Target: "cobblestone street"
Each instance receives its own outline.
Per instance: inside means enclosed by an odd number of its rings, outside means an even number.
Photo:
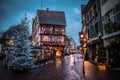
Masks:
[[[120,23],[120,0],[59,0],[4,0],[0,0],[0,80],[120,80]]]
[[[81,58],[77,59],[78,55],[77,56],[75,55],[69,55],[71,56],[66,56],[64,59],[64,60],[57,59],[55,63],[51,63],[40,67],[41,68],[32,69],[28,71],[22,71],[16,72],[9,70],[5,69],[2,65],[2,62],[0,62],[0,72],[1,70],[0,76],[0,80],[120,80],[119,73],[120,75],[120,69],[116,68],[106,68],[106,67],[101,65],[97,65],[88,61],[84,61],[84,70],[85,74],[83,74],[83,59]]]
[[[64,60],[57,59],[55,63],[51,63],[43,66],[40,68],[36,69],[32,69],[28,71],[24,72],[15,72],[8,70],[4,69],[1,64],[0,67],[0,71],[3,73],[0,73],[0,80],[84,80],[83,72],[82,68],[83,70],[83,59],[81,59],[79,58],[78,60],[77,56],[71,55],[70,56],[66,56],[64,59]]]

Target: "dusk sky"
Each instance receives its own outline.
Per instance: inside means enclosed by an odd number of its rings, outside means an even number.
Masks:
[[[78,43],[79,43],[79,39],[78,32],[82,31],[81,30],[82,25],[81,22],[81,5],[83,4],[87,4],[88,0],[42,0],[42,9],[41,6],[41,0],[0,0],[0,32],[6,31],[11,25],[16,25],[14,24],[20,23],[21,19],[24,18],[26,12],[30,25],[31,28],[32,26],[31,27],[32,23],[32,17],[33,19],[36,15],[37,10],[39,9],[40,11],[40,9],[47,10],[45,9],[49,8],[49,10],[56,11],[63,11],[65,12],[66,22],[67,23],[66,30],[66,34],[69,36],[73,37],[74,40]]]

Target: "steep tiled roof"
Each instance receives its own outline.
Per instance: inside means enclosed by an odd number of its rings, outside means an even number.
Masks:
[[[60,25],[65,25],[66,27],[66,23],[65,16],[64,12],[55,11],[43,10],[39,10],[37,11],[37,15],[39,18],[39,23],[42,24],[47,24]]]

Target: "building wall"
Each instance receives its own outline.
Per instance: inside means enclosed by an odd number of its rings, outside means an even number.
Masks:
[[[47,24],[42,24],[38,23],[38,19],[39,21],[38,17],[36,18],[35,19],[33,23],[33,41],[38,45],[36,46],[41,46],[43,48],[42,52],[43,56],[46,52],[48,52],[47,48],[48,49],[51,51],[48,51],[52,53],[54,49],[54,53],[56,53],[56,56],[63,56],[64,54],[63,55],[65,44],[65,34],[66,36],[65,30],[65,26],[61,25]],[[60,53],[62,55],[57,55]]]
[[[89,17],[89,20],[85,22],[87,22],[87,25],[86,25],[88,29],[88,40],[89,38],[88,43],[91,43],[91,46],[88,46],[88,48],[89,52],[88,52],[90,60],[96,61],[95,60],[97,54],[96,53],[96,49],[97,43],[96,43],[98,36],[99,38],[99,33],[101,33],[101,28],[100,19],[101,19],[99,7],[100,7],[99,4],[98,0],[95,0],[91,6],[89,6],[88,11],[86,14],[87,14],[86,17],[86,19],[88,15],[92,17]]]
[[[41,46],[42,45],[43,45],[44,42],[50,42],[50,43],[54,42],[58,43],[56,44],[59,45],[63,44],[64,46],[65,42],[65,27],[64,26],[60,26],[52,25],[51,25],[44,24],[40,25],[41,30],[39,34],[39,35],[41,39],[39,41]],[[52,33],[51,31],[52,28]],[[58,29],[58,27],[59,27],[59,28]],[[56,33],[56,31],[57,31],[57,32]],[[60,31],[62,32],[59,32]]]
[[[118,4],[120,4],[120,1],[118,0],[108,0],[103,4],[101,4],[101,11],[103,19],[102,21],[103,25],[102,23],[104,34],[103,38],[104,40],[104,45],[105,47],[109,45],[110,43],[111,42],[115,40],[113,39],[112,38],[109,42],[108,38],[109,39],[118,35],[120,35],[119,33],[120,29],[118,29],[115,31],[110,31],[112,28],[109,27],[111,26],[108,26],[109,28],[108,27],[109,31],[111,32],[107,33],[105,31],[105,26],[107,23],[111,23],[107,20],[107,15],[109,12],[113,12],[113,14],[109,16],[112,16],[114,18],[114,22],[111,22],[114,24],[116,22],[119,24],[120,24],[120,21],[117,22],[116,19],[117,15],[116,14],[120,14],[120,10],[119,13],[116,12],[115,10],[115,6]],[[112,26],[111,27],[113,27],[115,30],[116,26],[114,25]],[[102,3],[102,2],[101,1],[101,3]],[[109,18],[108,17],[108,19],[109,19]],[[118,27],[119,27],[119,26],[118,25]]]
[[[116,4],[118,4],[119,0],[108,0],[103,5],[101,1],[101,12],[102,12],[102,16],[104,16],[106,13],[109,12],[113,7],[115,7]],[[102,0],[101,0],[102,1]]]
[[[105,61],[108,63],[106,64],[110,64],[120,66],[120,65],[118,65],[120,60],[120,52],[118,51],[120,48],[117,46],[120,46],[120,37],[119,39],[120,33],[120,0],[89,0],[89,1],[85,9],[83,10],[82,15],[82,23],[83,25],[81,33],[84,34],[85,32],[85,27],[86,27],[88,35],[88,44],[87,49],[89,56],[90,59],[97,62],[97,60],[96,58],[101,61],[105,63]],[[83,45],[83,42],[81,38],[81,45]],[[98,29],[97,31],[96,26],[97,24]],[[106,27],[106,23],[107,25],[107,30]],[[96,7],[94,6],[96,3]],[[84,17],[85,15],[85,19],[84,21]],[[106,59],[106,57],[107,58],[107,62]],[[86,25],[83,24],[85,23]],[[99,57],[100,56],[102,57]]]
[[[65,16],[64,12],[56,11],[49,11],[48,9],[46,10],[37,10],[37,14],[35,19],[33,23],[33,42],[35,42],[39,48],[40,47],[42,50],[42,54],[45,55],[48,53],[51,53],[51,55],[56,56],[64,56],[65,39],[66,31],[65,32],[66,28],[65,30],[66,24]]]
[[[99,7],[100,7],[99,4],[100,3],[96,1],[98,0],[96,0],[92,3],[91,7],[90,5],[87,12],[86,10],[86,27],[87,25],[89,39],[94,38],[92,37],[97,37],[98,35],[101,31],[101,26],[100,19],[101,19]],[[89,4],[88,3],[88,5],[89,5]]]
[[[102,22],[102,24],[104,33],[103,38],[102,36],[104,42],[104,46],[106,49],[106,53],[107,59],[106,64],[107,62],[107,66],[120,67],[119,63],[120,59],[119,56],[120,58],[120,52],[118,51],[120,48],[117,46],[120,46],[120,38],[119,40],[120,32],[120,17],[119,19],[120,11],[120,7],[119,9],[120,5],[120,0],[108,0],[102,4],[102,1],[104,0],[101,0],[101,7],[102,19],[103,17]],[[115,6],[117,5],[119,4],[119,6]],[[118,9],[118,11],[115,10]]]

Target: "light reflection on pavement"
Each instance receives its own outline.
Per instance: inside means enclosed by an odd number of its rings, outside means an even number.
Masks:
[[[65,69],[67,70],[64,70],[68,73],[66,74],[70,77],[65,77],[65,80],[84,80],[83,71],[83,61],[82,63],[83,59],[82,59],[77,55],[79,54],[74,54],[76,55],[66,56],[65,59],[65,66],[66,64]]]
[[[83,60],[82,58],[78,58],[78,54],[73,54],[75,55],[65,56],[64,60],[62,59],[63,60],[59,59],[58,60],[57,58],[55,63],[48,64],[44,66],[40,67],[42,68],[32,69],[26,72],[20,72],[18,73],[4,69],[1,65],[0,67],[0,71],[2,71],[2,73],[0,73],[0,80],[84,80],[83,71]]]

